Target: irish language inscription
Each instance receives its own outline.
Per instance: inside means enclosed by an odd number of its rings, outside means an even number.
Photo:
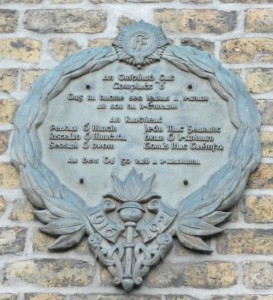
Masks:
[[[63,181],[78,190],[80,180],[84,182],[80,195],[89,198],[91,193],[102,196],[106,187],[111,190],[111,183],[108,179],[114,169],[122,175],[127,174],[133,166],[142,170],[147,169],[150,174],[157,173],[155,184],[168,203],[175,207],[183,196],[187,195],[206,182],[211,175],[227,162],[230,145],[235,133],[235,128],[231,121],[227,108],[228,104],[217,93],[212,90],[209,81],[181,71],[165,62],[161,61],[136,72],[132,72],[131,66],[114,63],[100,71],[86,75],[70,82],[64,91],[51,101],[46,120],[39,129],[46,166],[57,167],[57,173]],[[167,180],[172,188],[168,192],[161,182]],[[92,204],[101,201],[96,197],[92,197]],[[168,199],[171,192],[172,200]]]
[[[195,250],[208,252],[212,251],[202,238],[223,231],[217,226],[231,216],[227,210],[236,204],[244,190],[249,175],[258,165],[261,153],[258,131],[260,124],[260,117],[253,101],[241,81],[208,54],[190,47],[170,46],[161,28],[141,21],[123,28],[111,47],[84,50],[65,59],[61,64],[38,79],[30,93],[17,111],[11,157],[15,166],[20,169],[22,188],[31,203],[39,209],[34,214],[45,224],[40,231],[59,237],[49,246],[50,250],[66,249],[75,246],[86,236],[91,251],[113,276],[113,282],[129,292],[137,285],[141,285],[149,270],[167,255],[173,244],[173,237],[178,238],[182,246]]]

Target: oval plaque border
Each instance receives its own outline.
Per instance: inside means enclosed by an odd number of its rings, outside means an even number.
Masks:
[[[231,214],[225,211],[233,206],[239,199],[245,188],[249,174],[256,168],[259,163],[261,155],[261,149],[258,132],[260,125],[260,117],[253,100],[245,89],[244,85],[236,76],[226,69],[215,59],[204,52],[190,47],[168,46],[161,57],[181,70],[209,80],[213,89],[227,102],[231,121],[237,129],[230,148],[228,163],[210,177],[208,183],[181,201],[177,209],[177,218],[170,209],[169,214],[173,214],[172,225],[164,229],[157,238],[159,247],[157,260],[153,259],[145,261],[145,271],[138,272],[134,284],[142,284],[142,278],[159,259],[165,256],[171,247],[171,235],[176,235],[182,244],[188,248],[208,252],[212,252],[202,238],[223,231],[215,226],[223,221]],[[117,60],[118,56],[113,47],[106,47],[97,49],[86,49],[70,56],[59,65],[39,78],[17,112],[15,120],[15,127],[11,150],[12,163],[20,170],[22,189],[31,203],[41,209],[34,212],[37,218],[47,224],[41,231],[60,237],[48,248],[53,250],[69,248],[78,244],[86,233],[89,235],[89,243],[96,256],[100,261],[106,265],[115,278],[114,283],[123,283],[123,288],[127,291],[132,290],[132,284],[122,280],[122,270],[117,265],[117,256],[113,258],[116,264],[114,269],[113,263],[106,259],[98,249],[101,237],[96,233],[89,214],[95,208],[88,208],[84,200],[62,184],[54,172],[42,163],[43,156],[37,130],[47,115],[48,103],[61,92],[72,79],[83,75],[87,73],[96,71]],[[133,172],[128,175],[139,178],[137,174]],[[161,204],[161,209],[167,211],[166,207]],[[111,209],[100,206],[101,210]],[[122,230],[116,226],[117,231]]]

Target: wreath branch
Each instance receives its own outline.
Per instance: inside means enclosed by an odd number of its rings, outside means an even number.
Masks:
[[[109,47],[101,49],[87,49],[72,55],[65,59],[63,63],[40,77],[35,83],[32,89],[22,105],[19,108],[15,120],[15,128],[11,156],[13,164],[20,169],[22,188],[30,202],[36,207],[42,209],[34,212],[37,218],[44,223],[48,225],[42,227],[41,231],[53,235],[61,236],[48,248],[51,250],[56,250],[68,248],[76,245],[81,241],[86,232],[92,233],[92,229],[86,217],[87,207],[85,201],[61,183],[56,175],[41,162],[42,158],[42,147],[37,133],[37,129],[43,121],[47,114],[48,106],[49,101],[58,95],[72,79],[97,70],[116,60],[117,56],[113,48]]]
[[[257,166],[260,160],[261,152],[260,144],[258,134],[258,130],[260,126],[260,116],[256,108],[253,100],[246,90],[242,82],[229,71],[223,68],[218,61],[204,52],[190,47],[182,47],[172,46],[167,48],[163,56],[168,61],[173,64],[178,68],[186,72],[191,72],[199,77],[208,79],[212,87],[222,98],[228,102],[230,120],[236,128],[237,126],[237,131],[231,145],[229,155],[229,162],[211,177],[207,184],[181,201],[179,205],[179,211],[176,228],[176,234],[181,243],[185,246],[189,248],[202,251],[211,252],[210,248],[200,237],[208,236],[219,233],[223,230],[215,226],[226,220],[231,213],[223,211],[232,207],[239,199],[245,188],[248,176]]]

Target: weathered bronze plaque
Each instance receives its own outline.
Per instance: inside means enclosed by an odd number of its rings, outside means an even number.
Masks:
[[[38,79],[30,93],[17,111],[12,149],[12,161],[20,170],[23,190],[31,203],[40,209],[34,212],[38,219],[47,224],[40,229],[46,233],[60,237],[50,246],[51,250],[64,249],[75,246],[87,235],[90,248],[101,263],[107,266],[114,279],[114,284],[120,284],[127,291],[140,284],[150,269],[166,256],[172,246],[174,236],[178,237],[182,245],[191,249],[208,252],[212,251],[201,238],[221,232],[217,225],[227,219],[231,213],[226,211],[238,201],[244,189],[250,172],[254,170],[259,162],[261,153],[258,132],[260,117],[252,99],[239,79],[208,54],[190,47],[170,46],[160,27],[142,22],[138,22],[121,30],[112,47],[85,50],[70,56],[58,66]]]

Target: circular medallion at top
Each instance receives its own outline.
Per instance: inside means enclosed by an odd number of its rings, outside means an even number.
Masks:
[[[162,30],[161,27],[155,26],[150,24],[143,21],[139,21],[131,25],[122,28],[116,39],[113,44],[114,47],[118,55],[120,61],[124,62],[128,64],[136,66],[140,69],[141,67],[152,63],[156,61],[159,61],[166,47],[169,43]]]
[[[141,26],[141,23],[140,26],[134,26],[130,29],[127,32],[124,36],[122,42],[123,47],[125,52],[129,55],[133,57],[139,57],[139,56],[143,58],[148,56],[152,54],[157,49],[158,45],[158,38],[153,30],[147,26]]]

